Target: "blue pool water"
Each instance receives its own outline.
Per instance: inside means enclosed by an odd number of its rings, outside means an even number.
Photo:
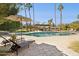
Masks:
[[[22,32],[22,34],[23,35],[33,36],[40,37],[53,36],[64,36],[72,34],[68,32]],[[19,35],[21,34],[20,32],[19,32],[20,33],[15,33]]]

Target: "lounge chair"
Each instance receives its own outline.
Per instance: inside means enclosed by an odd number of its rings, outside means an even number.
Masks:
[[[16,55],[18,55],[18,50],[23,50],[21,49],[26,47],[29,48],[29,45],[34,42],[35,42],[35,40],[23,41],[21,43],[17,43],[9,39],[8,41],[5,37],[4,39],[8,42],[11,42],[13,44],[11,45],[10,45],[8,49],[6,49],[8,50],[4,52],[12,53],[16,52]],[[2,38],[4,37],[2,36],[1,36]],[[3,46],[5,47],[7,46]],[[4,49],[5,49],[6,48],[4,48]]]

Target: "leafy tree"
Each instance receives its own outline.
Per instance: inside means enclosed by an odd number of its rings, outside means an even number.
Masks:
[[[62,30],[69,30],[70,28],[69,24],[62,24],[62,25],[58,25],[58,29],[59,28],[62,26]]]
[[[20,29],[20,23],[15,21],[11,21],[9,20],[5,22],[0,25],[0,30],[9,31],[14,31],[18,29],[19,27]]]
[[[4,3],[0,4],[0,16],[6,16],[8,12],[9,8],[9,4],[2,4]]]
[[[79,21],[74,21],[76,22],[73,22],[70,24],[70,28],[73,28],[75,30],[79,30]]]
[[[9,5],[8,16],[11,15],[17,15],[18,11],[19,13],[19,8],[21,8],[17,5],[19,4],[11,4]]]
[[[11,3],[4,3],[6,4],[2,3],[0,5],[0,16],[3,17],[11,15],[16,15],[19,11],[19,7],[17,5],[19,4]]]
[[[2,3],[0,5],[0,30],[10,31],[14,31],[16,29],[20,27],[20,23],[15,21],[7,20],[9,19],[3,19],[6,17],[10,15],[17,15],[17,14],[19,11],[19,4],[11,3],[4,3],[6,4]]]
[[[7,20],[2,17],[0,17],[0,25],[7,21]]]

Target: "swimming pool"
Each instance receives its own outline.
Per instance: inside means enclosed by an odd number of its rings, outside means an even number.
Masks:
[[[23,32],[22,31],[22,35],[34,36],[38,37],[42,37],[53,36],[64,36],[72,34],[68,32]],[[19,32],[20,33],[15,33],[19,35],[21,34],[20,32]]]

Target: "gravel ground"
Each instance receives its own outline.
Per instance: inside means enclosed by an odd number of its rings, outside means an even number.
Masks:
[[[17,55],[22,56],[68,56],[66,55],[71,56],[79,56],[79,53],[77,53],[68,48],[69,43],[72,41],[79,40],[79,34],[75,34],[77,35],[63,36],[58,36],[44,37],[36,37],[23,35],[24,40],[26,40],[26,41],[31,39],[35,40],[35,43],[31,44],[29,48],[24,48],[23,50],[19,51],[19,54]],[[20,37],[19,35],[18,38]]]
[[[29,47],[31,48],[26,48],[25,50],[21,51],[20,50],[19,56],[65,56],[67,55],[63,53],[56,48],[57,47],[52,45],[46,44],[45,43],[39,44],[34,43]]]

